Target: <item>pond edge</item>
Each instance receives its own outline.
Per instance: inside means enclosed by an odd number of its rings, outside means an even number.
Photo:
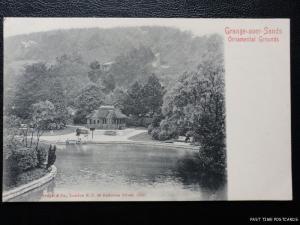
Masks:
[[[200,146],[184,145],[179,145],[168,143],[163,143],[159,142],[155,143],[156,142],[135,141],[91,141],[93,142],[88,142],[80,144],[80,145],[97,144],[130,144],[137,145],[156,146],[169,148],[172,148],[190,150],[195,150],[199,151]],[[50,144],[65,145],[66,145],[66,143],[61,141],[56,141],[56,142],[41,140],[41,142]]]
[[[57,168],[53,165],[51,167],[51,171],[44,176],[36,180],[30,182],[26,184],[20,186],[8,191],[4,191],[2,195],[2,201],[5,202],[11,199],[30,191],[39,187],[47,183],[53,179],[55,177],[57,172]]]

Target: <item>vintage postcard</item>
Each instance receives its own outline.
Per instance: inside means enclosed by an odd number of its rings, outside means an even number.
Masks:
[[[290,24],[288,19],[218,19],[144,18],[4,18],[4,69],[3,144],[3,185],[2,202],[69,201],[198,201],[239,200],[292,200],[290,112]]]

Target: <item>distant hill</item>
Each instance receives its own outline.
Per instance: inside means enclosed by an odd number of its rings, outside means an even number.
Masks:
[[[96,28],[79,29],[58,30],[21,35],[5,38],[4,42],[5,76],[13,76],[19,74],[23,64],[39,61],[51,63],[63,55],[71,55],[80,57],[87,66],[92,62],[96,60],[102,63],[114,61],[119,57],[129,52],[142,46],[152,51],[155,56],[150,63],[152,72],[156,73],[163,83],[168,83],[173,80],[186,71],[195,70],[201,59],[210,51],[220,50],[223,46],[221,37],[217,35],[208,35],[200,37],[194,36],[189,32],[184,32],[174,28],[153,26],[154,27],[145,27],[115,28],[106,29]],[[82,74],[82,76],[87,76],[87,74]],[[142,71],[140,76],[143,76]]]

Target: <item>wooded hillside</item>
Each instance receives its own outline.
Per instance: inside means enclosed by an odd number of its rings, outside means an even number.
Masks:
[[[222,39],[216,35],[199,37],[191,35],[193,33],[184,32],[174,28],[164,27],[134,27],[130,28],[118,28],[104,29],[96,28],[80,29],[60,30],[45,32],[41,32],[24,35],[13,36],[5,39],[5,71],[7,76],[18,75],[23,64],[39,61],[50,63],[55,63],[56,58],[65,55],[75,58],[80,59],[84,65],[88,65],[94,61],[98,61],[100,64],[113,61],[118,61],[121,65],[128,64],[135,73],[140,72],[139,77],[133,76],[132,84],[137,78],[142,78],[152,72],[156,74],[162,82],[166,84],[175,79],[185,71],[195,70],[201,59],[209,50],[210,46],[217,44],[216,39]],[[81,80],[86,74],[81,74],[81,76],[76,76],[77,71],[73,71],[76,78]],[[113,68],[117,72],[116,76],[120,76],[123,71],[118,71],[120,68]],[[133,66],[140,62],[144,68],[136,68]],[[125,81],[132,77],[125,77],[129,74],[122,74]],[[125,73],[130,73],[127,67]],[[123,83],[119,77],[120,83]]]

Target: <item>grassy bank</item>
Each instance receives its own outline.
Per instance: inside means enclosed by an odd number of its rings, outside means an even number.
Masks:
[[[133,136],[127,139],[134,141],[141,141],[154,142],[158,142],[160,141],[153,140],[151,136],[151,135],[148,134],[148,132],[144,132]]]
[[[54,130],[51,132],[52,131],[47,131],[43,133],[43,136],[52,136],[63,135],[72,133],[76,134],[75,133],[76,128],[75,127],[71,127],[67,126],[66,128],[59,130]]]

